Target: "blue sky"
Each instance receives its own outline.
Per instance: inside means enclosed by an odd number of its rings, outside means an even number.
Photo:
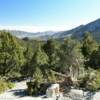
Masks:
[[[77,26],[81,24],[85,24],[92,21],[97,19],[100,18],[100,0],[0,0],[0,28],[16,29],[28,31],[37,31],[54,30],[65,30],[70,29]]]

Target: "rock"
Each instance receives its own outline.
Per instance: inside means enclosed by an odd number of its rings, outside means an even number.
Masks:
[[[68,94],[65,95],[71,99],[68,100],[83,100],[83,90],[73,89],[72,88]]]
[[[52,84],[48,89],[47,87],[46,94],[46,95],[48,98],[53,97],[59,96],[60,93],[59,88],[59,84]]]
[[[100,92],[96,92],[95,94],[94,92],[93,99],[91,100],[100,100]]]

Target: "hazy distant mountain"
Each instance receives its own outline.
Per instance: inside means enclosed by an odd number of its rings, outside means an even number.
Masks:
[[[67,31],[63,31],[57,32],[51,31],[41,32],[33,33],[21,31],[14,31],[16,30],[10,31],[12,35],[16,36],[17,37],[22,38],[26,37],[35,39],[39,38],[38,39],[46,40],[52,38],[61,39],[59,38],[64,38],[68,36],[71,36],[76,39],[81,39],[83,37],[84,33],[88,31],[89,33],[90,31],[95,39],[100,41],[100,19],[99,19],[97,20],[96,20],[92,22],[85,25],[81,25],[73,29]]]
[[[63,38],[69,35],[70,35],[74,38],[77,39],[81,39],[84,35],[84,33],[88,31],[89,32],[91,32],[93,36],[96,40],[100,41],[100,19],[99,19],[97,20],[96,20],[92,22],[85,25],[80,25],[80,26],[75,28],[71,30],[60,32],[57,33],[53,35],[53,38]]]
[[[19,38],[23,38],[27,37],[33,39],[40,38],[38,39],[43,39],[43,40],[47,39],[54,34],[56,33],[52,31],[40,32],[33,33],[31,32],[19,31],[13,30],[9,30],[10,33],[15,36]]]
[[[71,30],[58,32],[51,36],[54,38],[64,38],[64,37],[72,35],[72,34],[78,30],[79,30],[83,27],[85,26],[83,25],[81,25]]]
[[[83,27],[78,30],[77,29],[74,33],[73,31],[72,37],[78,39],[82,38],[85,32],[87,32],[87,31],[92,33],[93,37],[97,40],[100,41],[100,19],[97,20],[92,22],[88,24],[83,26]]]

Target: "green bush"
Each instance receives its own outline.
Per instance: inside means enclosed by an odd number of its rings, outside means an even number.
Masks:
[[[100,90],[100,74],[98,70],[95,75],[95,78],[91,80],[90,81],[87,85],[88,90],[93,91],[95,91]]]
[[[14,87],[14,84],[10,82],[7,82],[3,80],[0,80],[0,93],[4,92],[5,90],[10,89]]]
[[[6,82],[5,82],[1,80],[0,81],[0,93],[4,92],[7,88],[7,86]]]
[[[50,83],[55,83],[56,81],[56,77],[53,71],[48,71],[47,74],[47,78]]]
[[[40,83],[36,82],[38,81],[32,81],[34,82],[29,82],[27,83],[28,89],[27,88],[28,95],[29,95],[32,96],[30,95],[35,95],[39,94],[40,88]]]
[[[11,89],[14,87],[14,84],[10,82],[7,82],[7,86],[10,90]]]
[[[35,95],[41,95],[45,94],[45,93],[47,89],[51,84],[52,83],[43,83],[39,84],[35,81],[30,81],[32,82],[27,82],[28,89],[27,90],[28,95],[32,96],[33,95],[37,96]]]
[[[97,72],[94,72],[94,74],[89,74],[85,76],[85,77],[81,79],[80,83],[80,87],[85,88],[87,90],[92,91],[96,91],[100,90],[100,75],[99,71],[95,71]]]

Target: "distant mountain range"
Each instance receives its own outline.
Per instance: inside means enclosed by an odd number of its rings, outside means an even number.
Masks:
[[[69,36],[67,35],[71,35],[73,38],[77,39],[81,39],[84,35],[85,32],[91,32],[91,33],[96,40],[100,41],[100,19],[98,19],[94,21],[85,25],[81,25],[71,30],[60,32],[53,35],[53,38],[63,38]]]
[[[43,38],[44,39],[53,35],[55,32],[51,31],[41,32],[37,32],[35,33],[22,31],[12,30],[8,30],[11,34],[19,38],[25,38],[26,37],[32,39],[36,39],[37,38],[42,39]]]
[[[45,40],[52,38],[61,39],[59,38],[64,38],[68,36],[71,36],[76,39],[81,39],[83,36],[86,31],[87,33],[87,31],[92,33],[92,34],[95,39],[100,41],[100,19],[98,19],[94,21],[85,25],[81,25],[73,29],[64,31],[57,32],[51,31],[41,32],[33,33],[21,31],[14,31],[16,30],[9,31],[11,34],[17,37],[22,38],[28,37],[29,38],[38,39],[36,38],[40,39]]]

